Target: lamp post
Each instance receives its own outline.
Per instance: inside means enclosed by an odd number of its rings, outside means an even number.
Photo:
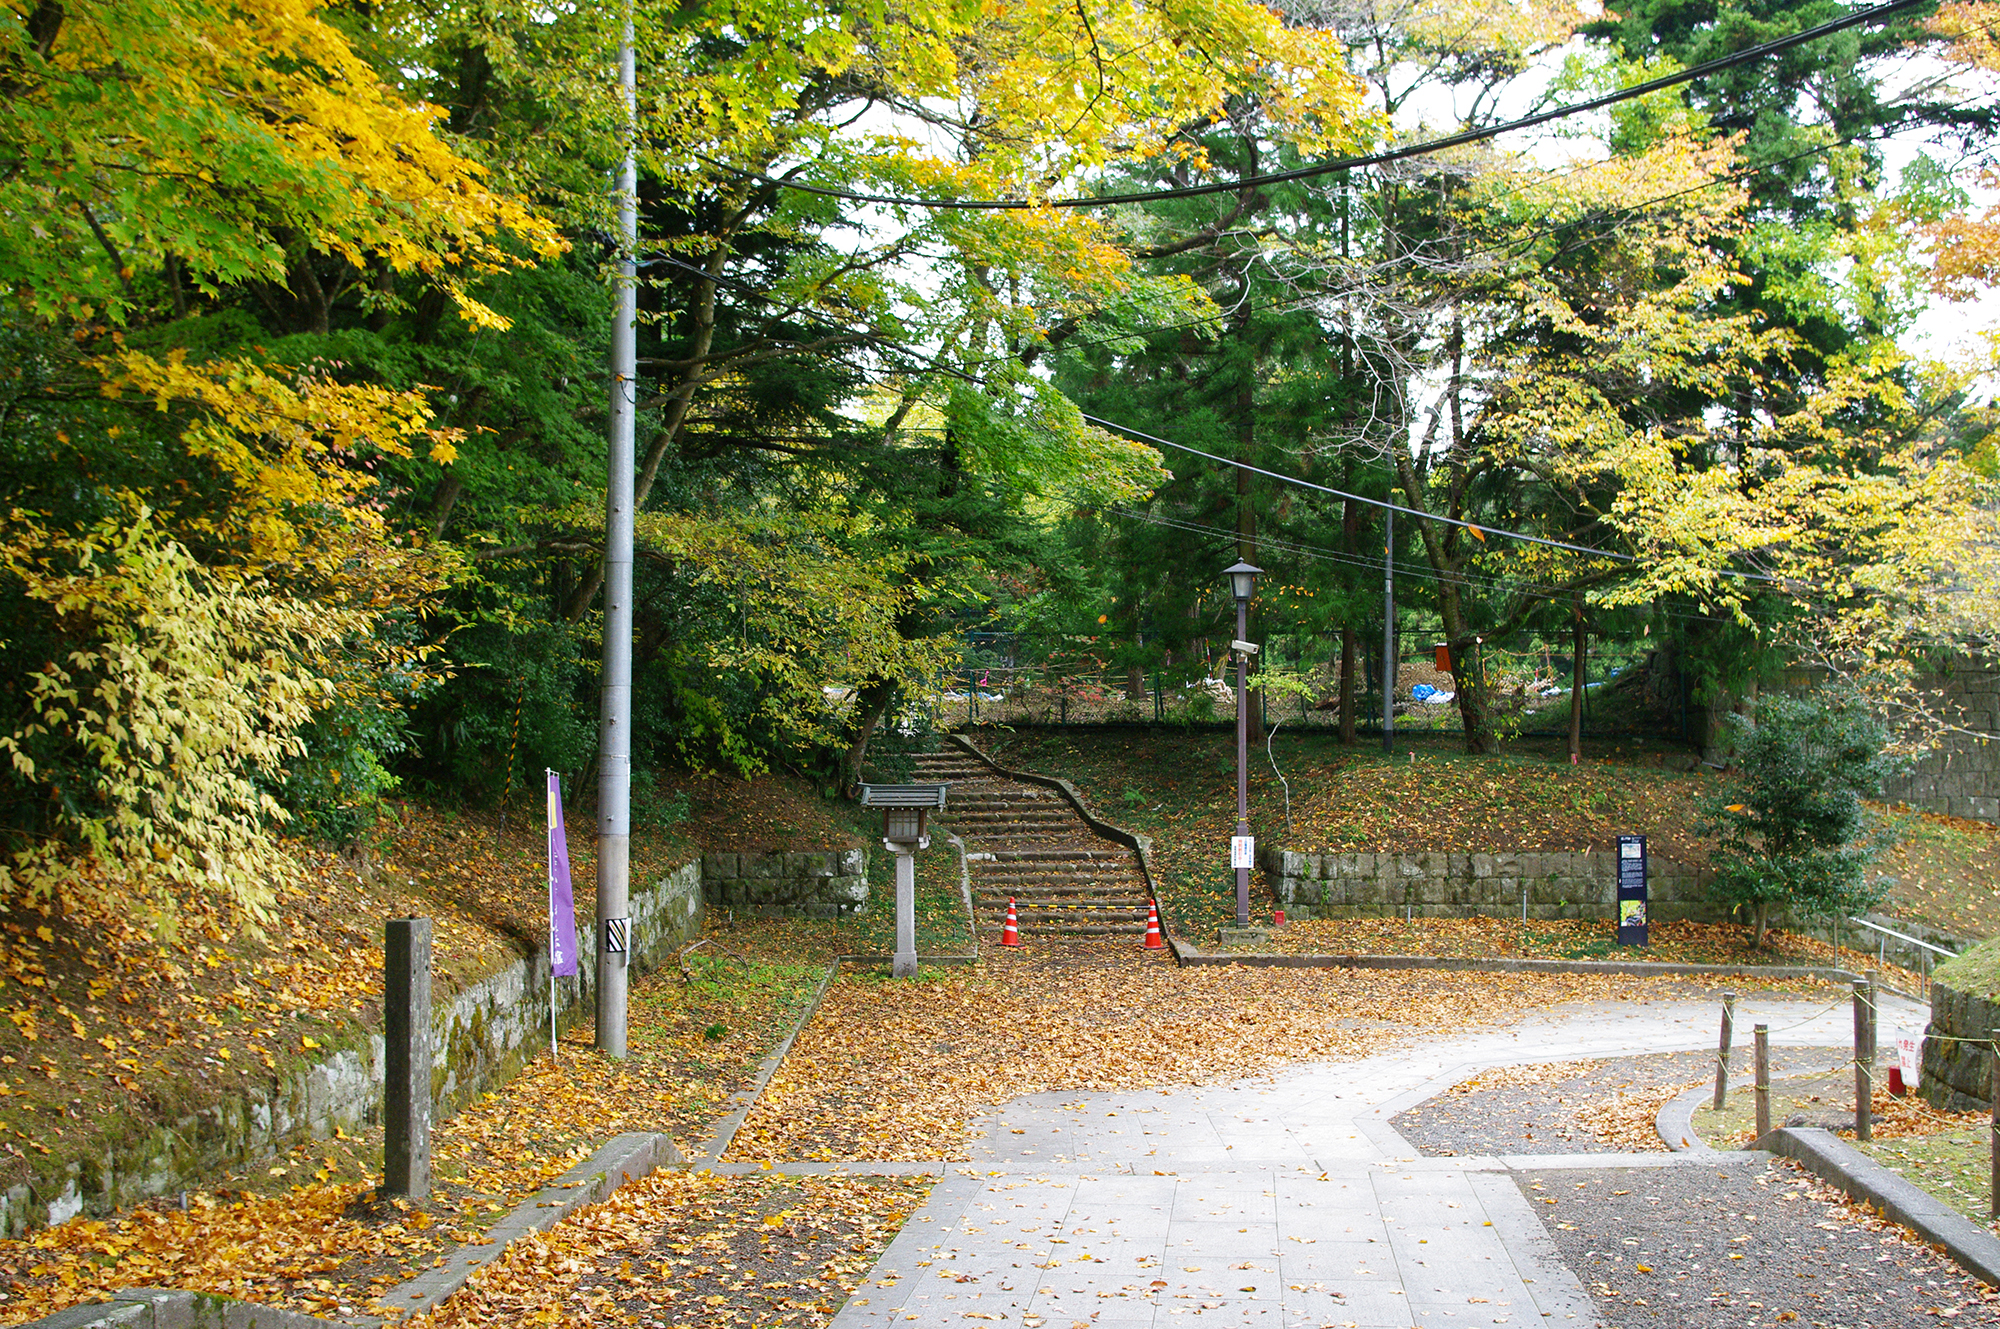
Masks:
[[[1258,648],[1247,640],[1247,608],[1254,593],[1256,576],[1263,570],[1241,560],[1225,570],[1236,604],[1236,635],[1231,647],[1237,659],[1236,699],[1237,739],[1237,821],[1231,847],[1231,859],[1235,872],[1237,927],[1247,927],[1249,923],[1249,879],[1254,847],[1247,821],[1247,722],[1246,691],[1248,661]]]

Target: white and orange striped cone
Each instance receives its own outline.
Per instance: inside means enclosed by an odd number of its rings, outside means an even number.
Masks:
[[[1004,947],[1018,947],[1022,945],[1019,934],[1015,899],[1010,897],[1000,943]]]
[[[1164,949],[1164,944],[1160,925],[1157,902],[1149,903],[1149,915],[1146,934],[1142,944],[1144,949]]]

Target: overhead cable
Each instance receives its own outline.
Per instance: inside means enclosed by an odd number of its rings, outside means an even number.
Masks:
[[[1907,11],[1930,7],[1936,0],[1888,0],[1834,20],[1582,102],[1569,104],[1496,125],[1472,129],[1377,152],[1342,157],[1300,168],[1202,184],[1155,190],[1054,199],[1002,199],[924,198],[866,193],[816,185],[709,161],[717,169],[776,188],[854,202],[887,206],[945,210],[1033,210],[1043,208],[1095,208],[1236,192],[1401,161],[1478,143],[1643,97],[1805,45],[1849,29],[1871,25]]]

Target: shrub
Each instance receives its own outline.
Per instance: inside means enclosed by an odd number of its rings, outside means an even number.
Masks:
[[[1886,753],[1888,728],[1858,696],[1844,691],[1822,690],[1803,695],[1767,694],[1747,717],[1730,717],[1739,730],[1735,757],[1741,775],[1731,792],[1706,801],[1707,831],[1720,835],[1713,857],[1718,896],[1750,912],[1755,944],[1762,946],[1773,906],[1811,917],[1862,911],[1881,900],[1883,889],[1865,881],[1864,869],[1880,846],[1868,833],[1870,818],[1862,800],[1879,792],[1883,780],[1898,769],[1899,759]]]

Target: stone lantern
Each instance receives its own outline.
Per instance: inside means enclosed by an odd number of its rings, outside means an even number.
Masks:
[[[918,972],[914,919],[914,852],[929,845],[927,818],[930,811],[944,809],[947,784],[886,785],[860,784],[862,806],[882,808],[884,816],[883,843],[896,856],[895,875],[896,946],[892,964],[892,977],[914,977]]]

